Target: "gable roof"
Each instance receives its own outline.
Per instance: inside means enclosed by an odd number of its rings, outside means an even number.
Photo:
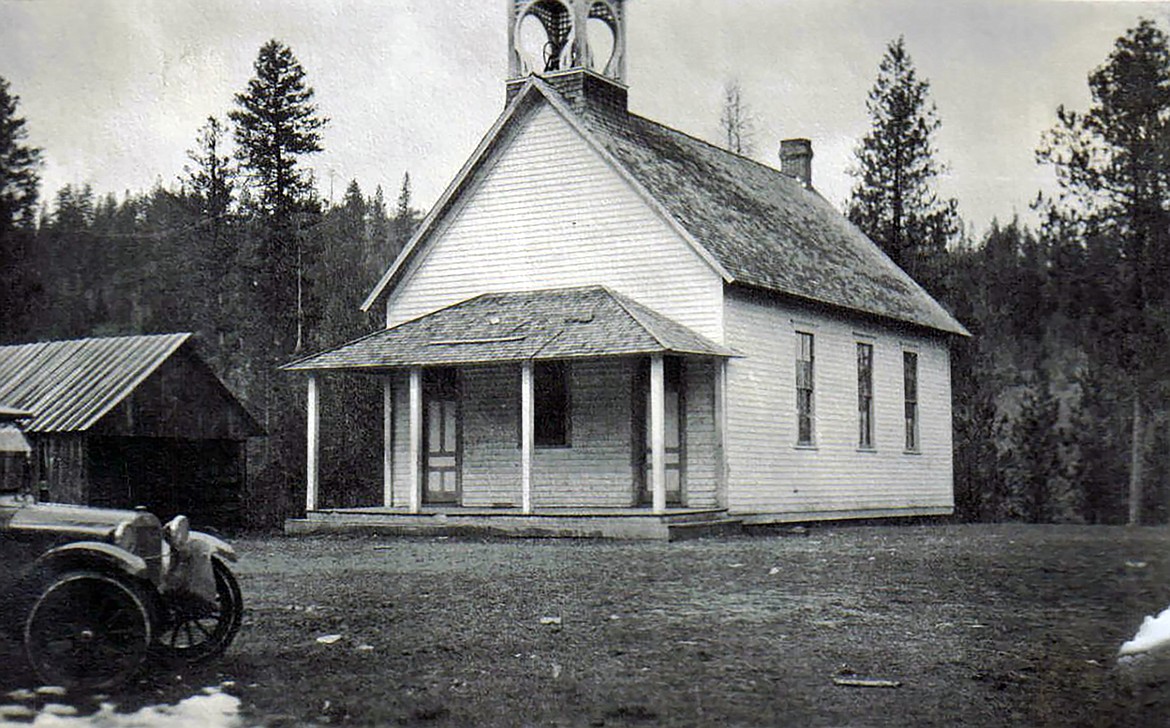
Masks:
[[[523,109],[543,100],[554,108],[722,275],[725,281],[964,336],[970,333],[952,316],[824,198],[789,175],[639,116],[607,109],[575,111],[545,81],[533,76],[504,112],[363,305],[367,311],[403,272],[427,241],[435,225],[507,133]]]
[[[680,324],[603,286],[591,286],[517,293],[484,294],[330,350],[288,364],[281,368],[292,371],[337,370],[480,364],[510,361],[569,359],[666,353],[730,358],[736,354]]]
[[[192,337],[190,333],[96,338],[0,346],[0,400],[6,407],[32,412],[32,417],[22,428],[27,432],[78,432],[87,430],[129,395],[160,366]]]

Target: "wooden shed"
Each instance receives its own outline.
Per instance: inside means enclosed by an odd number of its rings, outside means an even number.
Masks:
[[[247,476],[246,439],[263,434],[260,426],[196,352],[191,333],[97,338],[0,346],[0,404],[33,413],[21,423],[32,448],[31,481],[40,500],[111,507],[144,506],[164,518],[185,512],[196,525],[230,528],[239,524]]]

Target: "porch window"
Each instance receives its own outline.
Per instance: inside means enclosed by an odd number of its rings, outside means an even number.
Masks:
[[[873,345],[866,343],[857,343],[857,350],[859,435],[858,446],[862,449],[873,449]]]
[[[570,398],[568,368],[564,362],[539,362],[534,365],[534,443],[536,447],[568,447],[571,443],[570,414]]]
[[[905,447],[908,452],[918,452],[920,447],[918,425],[919,416],[918,405],[918,358],[916,353],[910,352],[904,352],[904,400],[905,422]]]
[[[796,380],[798,437],[797,446],[814,446],[814,338],[811,333],[797,332]]]

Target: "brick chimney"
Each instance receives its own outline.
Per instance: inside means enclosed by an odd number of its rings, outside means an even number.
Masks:
[[[811,140],[802,138],[782,140],[779,154],[781,162],[781,172],[800,180],[805,187],[812,188],[812,165],[813,153]]]

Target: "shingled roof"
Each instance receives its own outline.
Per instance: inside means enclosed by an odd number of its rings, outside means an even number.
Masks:
[[[720,267],[726,281],[826,305],[965,336],[970,332],[818,193],[787,174],[631,113],[572,107],[542,79],[534,76],[527,82],[397,260],[363,305],[368,309],[405,270],[440,217],[522,109],[543,98],[555,108],[633,184]]]
[[[595,286],[516,293],[484,294],[330,350],[288,364],[282,368],[291,371],[380,369],[446,365],[461,365],[530,360],[558,360],[661,353],[723,357],[736,356],[733,351],[715,343],[680,324],[605,287]]]

